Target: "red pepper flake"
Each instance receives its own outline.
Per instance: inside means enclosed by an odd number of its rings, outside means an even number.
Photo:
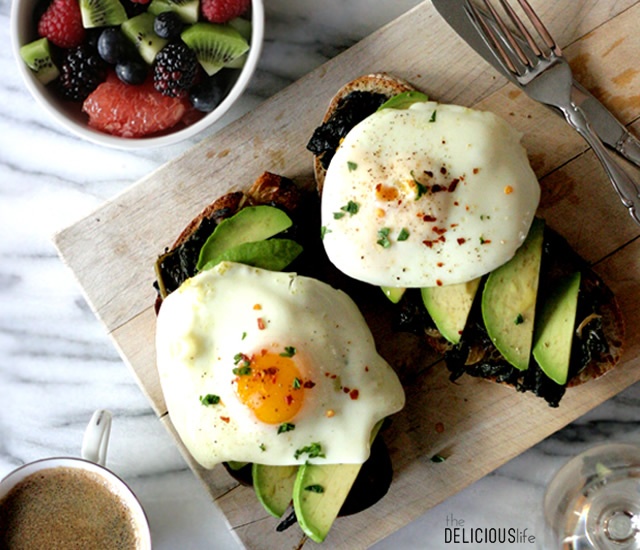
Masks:
[[[230,421],[230,417],[224,416],[220,416],[220,419],[226,423],[229,423]]]
[[[349,392],[349,395],[352,400],[357,400],[359,396],[359,390],[355,389],[354,389]]]
[[[266,324],[263,318],[261,317],[257,319],[258,330],[262,330],[266,329]]]
[[[442,166],[440,169],[440,173],[443,175],[445,175],[447,172],[447,170],[445,166]]]
[[[457,178],[453,180],[452,181],[449,186],[448,189],[449,192],[454,192],[460,180]]]
[[[444,265],[444,263],[442,262],[438,262],[437,265],[439,267],[443,267]]]
[[[445,429],[444,424],[441,422],[437,422],[435,425],[435,431],[438,433],[443,433]]]
[[[365,366],[365,372],[369,372],[369,366]]]
[[[315,382],[308,380],[310,381],[306,381],[303,383],[303,387],[307,389],[313,388],[316,385]]]
[[[464,238],[458,238],[457,241],[458,244],[461,245],[465,243],[466,241],[466,239]]]
[[[473,170],[473,174],[478,174],[480,170],[479,168],[474,168]]]
[[[343,387],[343,392],[345,393],[349,393],[351,391],[350,388],[346,387]]]
[[[435,216],[431,215],[425,215],[421,218],[425,222],[434,222],[438,219]]]
[[[443,284],[441,280],[436,280],[436,285],[439,286],[443,286]]]
[[[441,228],[436,226],[432,226],[432,231],[439,235],[442,235],[447,232],[447,229],[445,228]]]
[[[292,395],[289,394],[285,396],[285,402],[287,406],[289,406],[293,403],[293,399],[294,400]]]

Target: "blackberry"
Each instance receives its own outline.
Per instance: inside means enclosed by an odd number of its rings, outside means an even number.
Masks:
[[[195,52],[192,50],[181,41],[175,41],[168,44],[157,54],[154,65],[154,86],[157,91],[167,96],[181,98],[186,97],[190,88],[195,84],[198,73],[198,62]]]
[[[104,62],[100,57],[95,49],[87,45],[81,45],[67,51],[63,58],[60,66],[59,89],[62,95],[67,99],[74,101],[83,101],[99,84],[105,80],[107,72],[106,66]]]

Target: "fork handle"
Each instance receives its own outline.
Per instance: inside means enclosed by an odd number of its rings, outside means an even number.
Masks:
[[[611,156],[599,138],[592,129],[583,111],[576,105],[572,103],[571,108],[563,109],[564,115],[567,121],[589,144],[604,168],[623,205],[628,209],[631,216],[636,223],[640,224],[640,212],[638,212],[638,203],[635,201],[640,201],[640,188],[627,173],[624,169],[617,164]]]

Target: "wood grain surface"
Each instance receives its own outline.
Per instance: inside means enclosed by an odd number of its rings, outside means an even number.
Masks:
[[[583,141],[560,118],[535,103],[493,71],[441,19],[429,2],[425,2],[289,87],[231,125],[155,171],[91,215],[58,233],[54,239],[61,256],[76,276],[91,307],[102,322],[156,412],[227,519],[230,528],[247,548],[294,548],[302,534],[296,526],[281,534],[274,531],[277,520],[267,515],[247,487],[238,486],[221,467],[207,472],[196,465],[182,446],[168,416],[155,367],[153,265],[156,258],[204,206],[226,191],[246,188],[266,169],[304,182],[311,178],[312,160],[304,146],[336,90],[345,82],[367,72],[385,71],[411,81],[435,99],[494,111],[520,130],[543,191],[540,214],[588,260],[619,296],[627,323],[627,344],[622,363],[612,372],[593,383],[570,389],[558,409],[549,408],[542,400],[473,378],[452,384],[441,361],[426,349],[414,355],[416,343],[384,332],[383,326],[372,326],[380,351],[401,372],[407,395],[407,405],[384,434],[394,462],[395,477],[388,495],[368,511],[336,522],[327,541],[327,547],[354,549],[371,545],[640,379],[640,232],[618,200],[595,157]],[[539,0],[531,1],[565,51],[579,79],[636,133],[640,134],[640,73],[636,61],[640,55],[640,1]],[[448,457],[444,463],[432,463],[429,458],[437,452]],[[626,164],[639,181],[640,171]],[[410,362],[404,350],[413,350]]]

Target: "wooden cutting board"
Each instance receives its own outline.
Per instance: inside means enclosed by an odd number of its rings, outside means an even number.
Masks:
[[[568,391],[559,409],[551,409],[539,399],[479,380],[465,379],[453,385],[443,365],[430,352],[413,359],[411,375],[404,374],[408,404],[385,433],[396,471],[391,491],[381,502],[363,513],[337,521],[326,543],[330,548],[364,548],[401,527],[612,396],[640,378],[640,248],[639,229],[627,216],[590,149],[562,120],[530,100],[494,72],[444,24],[429,2],[425,2],[265,102],[252,112],[155,171],[91,215],[58,233],[54,239],[61,255],[76,276],[93,310],[102,322],[157,413],[224,514],[239,540],[249,548],[293,548],[302,535],[296,526],[283,533],[275,533],[276,520],[266,515],[248,488],[236,485],[221,467],[208,472],[195,465],[172,428],[155,369],[153,264],[157,256],[207,203],[227,191],[246,188],[265,169],[307,182],[311,175],[311,157],[304,146],[334,92],[347,80],[368,72],[385,71],[407,79],[436,99],[494,111],[520,130],[544,192],[539,213],[583,255],[618,294],[627,320],[627,348],[620,367],[597,381]],[[640,72],[635,61],[640,54],[640,2],[634,0],[612,2],[539,0],[532,2],[565,50],[580,80],[638,134],[640,111]],[[403,346],[413,344],[371,327],[386,358],[398,369],[407,369]],[[448,459],[436,464],[429,459],[438,452]],[[632,171],[640,181],[640,169]]]

